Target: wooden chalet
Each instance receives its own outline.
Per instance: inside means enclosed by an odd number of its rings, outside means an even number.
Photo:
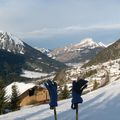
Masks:
[[[47,89],[39,86],[38,88],[38,86],[34,86],[34,87],[29,89],[23,93],[19,96],[19,100],[18,104],[20,107],[33,104],[38,104],[36,103],[40,104],[47,103],[49,100],[49,94]]]

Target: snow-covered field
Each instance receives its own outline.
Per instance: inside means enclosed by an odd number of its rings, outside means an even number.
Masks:
[[[47,76],[49,74],[45,73],[35,72],[33,71],[23,70],[23,73],[21,75],[22,77],[31,78],[39,78]]]
[[[104,87],[97,90],[89,93],[83,96],[84,102],[83,104],[79,106],[79,120],[120,120],[120,84],[120,80],[117,80]],[[54,120],[54,117],[53,110],[50,110],[48,104],[44,105],[36,106],[30,106],[23,108],[20,110],[16,112],[9,113],[5,115],[1,115],[0,118],[0,120]],[[70,108],[71,104],[71,99],[67,99],[69,100],[60,101],[59,104],[58,108],[57,106],[58,120],[75,120],[75,111]]]

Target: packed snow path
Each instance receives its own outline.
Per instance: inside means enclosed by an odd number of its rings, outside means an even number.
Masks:
[[[105,87],[99,89],[93,92],[87,94],[83,96],[84,102],[83,104],[79,106],[79,120],[120,120],[120,80],[118,81],[113,82]],[[54,120],[54,117],[53,110],[50,110],[48,104],[44,105],[36,106],[31,106],[25,107],[20,110],[16,112],[12,112],[5,115],[2,115],[0,116],[0,120]],[[75,120],[75,111],[70,108],[71,104],[71,99],[67,99],[69,100],[60,101],[59,104],[58,108],[57,106],[58,120]]]

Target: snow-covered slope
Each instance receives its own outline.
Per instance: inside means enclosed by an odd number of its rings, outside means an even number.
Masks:
[[[24,43],[19,39],[12,34],[10,33],[0,31],[0,49],[7,50],[8,52],[12,52],[17,53],[24,54]]]
[[[104,43],[101,42],[98,43],[100,46],[107,47],[109,46],[104,44]]]
[[[83,96],[82,96],[84,100],[84,103],[79,106],[79,120],[119,120],[120,118],[119,112],[120,110],[120,89],[119,91],[120,85],[120,80],[116,80],[118,81],[115,81],[105,87],[99,89],[95,91],[89,93]],[[48,104],[44,105],[36,106],[30,106],[23,108],[20,110],[16,112],[9,113],[5,115],[1,115],[0,118],[0,120],[54,120],[54,117],[53,110],[50,110]],[[59,102],[59,106],[57,107],[58,119],[59,120],[75,120],[75,111],[70,108],[71,104],[71,99],[66,100],[62,101]]]
[[[52,51],[53,52],[48,53],[57,60],[62,61],[60,62],[71,63],[78,63],[87,61],[94,57],[95,55],[106,47],[103,43],[97,44],[99,43],[94,42],[92,38],[87,38],[85,39],[84,39],[79,43],[66,46],[62,48],[57,48]]]

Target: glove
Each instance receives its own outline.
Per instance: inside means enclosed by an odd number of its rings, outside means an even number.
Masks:
[[[73,81],[72,86],[72,103],[71,108],[73,109],[77,109],[78,103],[82,103],[83,101],[83,99],[81,97],[81,93],[80,93],[76,91],[77,89],[76,90],[77,84],[77,82],[75,81]]]
[[[79,79],[78,81],[77,79],[76,86],[74,88],[75,91],[80,94],[81,97],[83,91],[87,86],[88,81],[83,79]]]
[[[85,84],[89,81],[83,80],[79,80],[77,81],[73,81],[72,86],[72,103],[71,108],[73,109],[77,109],[78,105],[78,104],[83,102],[83,100],[81,96],[82,95],[82,91],[87,87],[87,84]]]
[[[57,101],[57,86],[56,82],[51,82],[53,81],[49,80],[45,83],[44,84],[45,86],[49,92],[50,100],[50,104],[49,102],[50,108],[50,109],[54,109],[54,107],[58,106]]]

